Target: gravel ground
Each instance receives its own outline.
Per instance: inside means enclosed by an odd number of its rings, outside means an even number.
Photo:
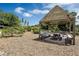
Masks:
[[[30,32],[26,32],[22,37],[14,37],[4,38],[0,38],[0,55],[3,56],[75,56],[73,55],[78,56],[79,56],[79,50],[78,52],[79,48],[79,36],[76,36],[76,45],[72,46],[74,45],[68,46],[60,45],[51,43],[43,42],[35,40],[37,37],[38,39],[38,35],[36,34],[34,34]]]

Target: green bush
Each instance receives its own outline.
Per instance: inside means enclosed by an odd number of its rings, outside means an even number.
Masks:
[[[26,27],[20,26],[18,27],[14,27],[14,28],[16,32],[16,33],[20,34],[24,33],[26,29],[24,28]]]
[[[15,29],[11,28],[5,28],[7,29],[3,29],[2,32],[2,36],[13,36],[14,32],[15,34]]]
[[[22,34],[25,32],[25,28],[21,26],[17,26],[19,27],[7,27],[3,29],[2,30],[2,36],[12,36]]]
[[[27,31],[31,31],[31,27],[29,25],[27,28]]]
[[[37,27],[35,27],[32,29],[34,34],[38,34],[39,32],[39,28]]]

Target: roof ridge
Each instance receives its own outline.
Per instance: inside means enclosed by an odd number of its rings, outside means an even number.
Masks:
[[[66,19],[64,20],[69,19],[68,17],[68,13],[62,8],[59,6],[57,5],[51,9],[48,14],[46,14],[42,21],[53,20],[58,19],[59,21],[59,17],[61,19]]]

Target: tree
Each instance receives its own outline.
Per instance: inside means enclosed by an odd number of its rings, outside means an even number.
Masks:
[[[16,15],[9,13],[0,13],[0,24],[4,25],[5,26],[16,26],[20,25],[20,21],[18,17]]]
[[[70,13],[72,16],[76,16],[78,14],[76,12],[72,12]]]
[[[20,25],[20,21],[18,17],[12,14],[10,14],[9,17],[9,24],[7,25],[12,26],[19,26]]]
[[[22,23],[22,25],[26,25],[29,26],[29,22],[27,18],[24,19],[23,17],[21,21]]]

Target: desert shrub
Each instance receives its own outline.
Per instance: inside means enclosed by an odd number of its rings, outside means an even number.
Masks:
[[[13,36],[13,34],[17,32],[15,32],[16,30],[12,27],[10,28],[6,28],[5,30],[5,27],[2,31],[2,36]]]
[[[31,27],[29,26],[27,26],[27,31],[31,31]]]
[[[35,27],[32,29],[34,34],[38,34],[39,32],[39,28],[37,27]]]
[[[21,26],[17,26],[19,27],[7,27],[3,29],[2,30],[2,36],[14,36],[14,34],[19,35],[19,34],[23,34],[25,32],[25,28]]]
[[[21,34],[25,32],[26,28],[25,30],[25,27],[21,26],[17,27],[14,27],[15,30],[17,34]]]

